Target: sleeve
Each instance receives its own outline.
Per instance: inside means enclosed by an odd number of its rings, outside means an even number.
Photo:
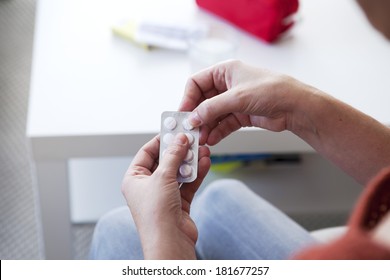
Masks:
[[[292,259],[331,259],[335,260],[348,259],[352,260],[373,259],[390,259],[390,249],[380,244],[371,238],[373,229],[378,225],[381,220],[390,210],[390,167],[382,170],[368,185],[360,197],[353,211],[348,223],[348,231],[340,238],[328,244],[319,245],[315,245],[304,250],[295,255]]]

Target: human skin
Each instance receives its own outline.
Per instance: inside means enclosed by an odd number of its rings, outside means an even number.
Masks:
[[[175,140],[167,149],[163,158],[159,160],[159,136],[155,137],[141,148],[134,158],[124,177],[122,185],[122,192],[126,199],[139,233],[145,259],[195,259],[195,245],[198,234],[196,226],[189,215],[191,203],[195,193],[209,170],[210,164],[210,150],[206,147],[200,147],[199,151],[198,172],[197,179],[191,183],[184,184],[180,189],[176,178],[178,169],[190,146],[187,137],[181,133],[176,136]]]
[[[183,111],[194,111],[191,123],[201,128],[200,144],[215,145],[230,134],[242,127],[251,126],[262,128],[277,132],[287,130],[297,135],[309,144],[322,155],[333,162],[359,182],[365,184],[382,168],[390,165],[390,130],[381,123],[348,105],[317,89],[298,81],[291,77],[246,65],[239,61],[229,61],[211,67],[193,75],[188,81],[183,99],[179,109]],[[145,145],[137,154],[124,178],[122,189],[140,234],[145,259],[195,259],[195,245],[197,237],[197,229],[189,215],[190,204],[195,193],[210,167],[209,150],[203,146],[199,152],[199,173],[196,181],[179,189],[176,180],[176,174],[179,162],[183,159],[188,148],[188,144],[185,139],[171,147],[168,157],[158,163],[158,149],[159,141],[158,136]],[[390,20],[386,13],[389,9],[389,0],[358,0],[371,23],[388,38],[390,38]],[[387,226],[389,220],[388,215],[385,220]]]
[[[390,165],[390,130],[385,126],[369,116],[319,90],[288,76],[249,66],[239,61],[229,61],[214,66],[197,73],[189,79],[181,105],[179,110],[188,111],[194,111],[189,120],[193,126],[200,126],[201,131],[200,144],[215,145],[231,133],[243,127],[258,127],[277,132],[287,130],[295,134],[312,146],[320,154],[333,162],[360,183],[365,184],[384,167]]]
[[[275,131],[290,130],[308,143],[321,154],[333,162],[359,182],[365,184],[382,168],[390,164],[388,146],[389,129],[375,120],[350,106],[318,90],[286,76],[275,74],[263,69],[253,69],[244,74],[249,76],[243,83],[240,74],[232,69],[237,66],[224,64],[204,71],[195,75],[189,79],[180,110],[196,110],[205,115],[199,118],[209,118],[206,113],[200,111],[215,112],[209,116],[215,117],[220,108],[227,108],[224,113],[235,110],[232,115],[240,117],[235,120],[230,116],[228,122],[224,121],[214,131],[215,123],[208,123],[203,129],[201,140],[205,141],[205,136],[209,145],[214,145],[233,131],[243,126],[256,126]],[[371,24],[388,39],[390,39],[390,0],[357,0]],[[245,107],[252,106],[252,116],[244,121],[245,114],[237,114],[242,112],[237,102],[244,103]],[[227,100],[231,98],[231,104],[236,104],[235,108],[228,104],[218,105],[209,104],[215,101]],[[196,108],[202,101],[215,96],[214,101],[208,101]],[[253,106],[265,106],[263,109],[257,112]],[[272,94],[260,94],[269,89]],[[275,101],[279,98],[283,98],[283,102]],[[214,125],[213,132],[207,131]],[[224,91],[224,96],[216,97]],[[203,124],[210,120],[202,119]],[[251,97],[256,101],[249,102]],[[240,62],[232,62],[239,66]],[[194,120],[193,125],[198,125]],[[267,113],[271,114],[268,119]]]
[[[390,21],[389,17],[390,11],[390,1],[386,0],[357,0],[357,1],[365,13],[368,19],[373,26],[379,31],[388,39],[390,40]]]

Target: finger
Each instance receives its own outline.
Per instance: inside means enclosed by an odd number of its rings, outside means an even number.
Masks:
[[[199,151],[198,172],[196,180],[190,183],[184,184],[181,189],[182,201],[182,208],[189,213],[190,205],[196,192],[200,186],[208,172],[210,168],[211,164],[210,156],[210,152],[209,148],[205,146],[200,146]]]
[[[252,126],[248,115],[246,114],[230,114],[223,119],[222,119],[218,126],[216,126],[208,132],[208,136],[206,142],[207,144],[212,146],[218,143],[229,135],[235,131],[236,131],[242,127],[245,127]]]
[[[156,165],[159,155],[160,137],[158,135],[148,142],[138,151],[128,169],[127,174],[134,175],[150,175],[153,171]]]
[[[193,75],[191,79],[196,85],[206,98],[209,98],[222,92],[225,92],[228,88],[229,81],[230,77],[230,71],[232,64],[237,62],[231,61],[226,62],[222,62],[214,65],[208,68]]]
[[[185,87],[184,95],[181,102],[179,106],[179,111],[191,111],[196,108],[199,104],[205,100],[203,93],[196,83],[190,78],[187,82],[186,86]]]
[[[203,180],[207,174],[211,165],[210,154],[210,149],[206,146],[200,146],[199,148],[198,161],[198,172],[196,180],[190,183],[187,183],[183,185],[182,190],[183,191],[182,195],[187,201],[191,202],[193,197],[193,196],[199,187]]]
[[[168,147],[164,153],[162,159],[160,159],[160,163],[156,170],[159,174],[167,175],[168,177],[176,180],[177,174],[181,163],[184,159],[187,153],[189,148],[189,144],[187,136],[183,133],[178,133],[175,137],[173,142]]]
[[[214,145],[209,143],[209,134],[216,129],[218,130],[220,125],[223,124],[225,118],[229,116],[231,114],[226,114],[228,115],[223,115],[219,117],[214,121],[211,122],[207,124],[202,125],[200,128],[200,133],[199,144],[201,145],[205,145],[206,143],[210,145]],[[214,143],[218,143],[220,141],[218,141]]]
[[[205,145],[209,136],[210,131],[212,131],[212,130],[215,125],[212,127],[209,125],[204,125],[199,128],[199,145]]]
[[[202,181],[207,174],[210,166],[206,164],[208,163],[206,162],[208,161],[204,162],[204,159],[208,160],[209,164],[210,162],[210,151],[209,147],[205,146],[201,146],[199,147],[198,160],[198,170],[197,179]],[[203,165],[204,164],[205,164],[207,165]]]
[[[188,118],[189,121],[192,126],[197,127],[205,124],[209,124],[214,122],[224,115],[235,112],[238,112],[241,106],[240,102],[236,97],[233,91],[226,91],[225,93],[218,95],[204,101],[192,112]]]
[[[218,91],[217,89],[213,88],[208,91],[202,91],[198,88],[195,88],[191,89],[187,89],[179,107],[179,111],[191,111],[194,109],[201,103],[205,100],[220,94],[225,91]]]
[[[189,184],[184,184],[182,188],[181,187],[182,201],[182,209],[188,213],[190,212],[190,206],[197,190],[198,190],[201,184],[204,179],[205,173],[206,175],[211,165],[211,163],[210,158],[202,158],[199,162],[199,170],[202,170],[206,172],[202,175],[198,175],[200,176],[193,182]]]
[[[187,82],[185,88],[185,93],[179,107],[179,111],[191,111],[197,107],[201,103],[205,100],[226,91],[227,89],[227,85],[225,81],[225,74],[226,70],[225,63],[222,63],[205,69],[193,75]]]

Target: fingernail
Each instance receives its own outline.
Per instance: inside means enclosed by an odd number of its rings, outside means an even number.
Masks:
[[[189,115],[188,120],[191,125],[195,127],[196,127],[200,126],[202,122],[197,112],[195,112],[197,111],[193,112]]]
[[[176,144],[183,145],[186,143],[187,139],[186,135],[182,133],[178,133],[175,137],[174,143]]]

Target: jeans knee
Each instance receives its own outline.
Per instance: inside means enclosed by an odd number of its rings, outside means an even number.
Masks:
[[[214,220],[227,215],[244,201],[239,198],[248,193],[253,193],[243,182],[233,179],[222,179],[213,182],[207,186],[199,196],[194,204],[192,212],[195,219],[196,219],[203,224],[210,222],[212,224]]]
[[[100,233],[109,231],[113,229],[117,229],[120,227],[126,227],[133,226],[135,227],[131,214],[128,208],[129,207],[123,206],[125,207],[118,208],[110,211],[102,216],[98,221],[95,228],[95,232]]]
[[[193,212],[195,218],[204,222],[204,220],[215,219],[221,218],[225,219],[225,216],[236,216],[237,211],[238,213],[255,211],[254,208],[259,209],[273,209],[269,202],[258,195],[242,182],[234,179],[224,179],[215,181],[206,187],[202,193],[199,196],[194,206]]]
[[[202,194],[202,196],[206,203],[211,202],[218,200],[223,200],[229,197],[234,196],[240,194],[249,190],[249,188],[242,182],[238,180],[234,179],[221,179],[215,181],[211,183],[207,186]]]
[[[123,207],[113,210],[101,217],[96,225],[93,236],[91,245],[90,254],[90,259],[143,259],[142,250],[139,239],[138,233],[130,212],[127,207]]]

